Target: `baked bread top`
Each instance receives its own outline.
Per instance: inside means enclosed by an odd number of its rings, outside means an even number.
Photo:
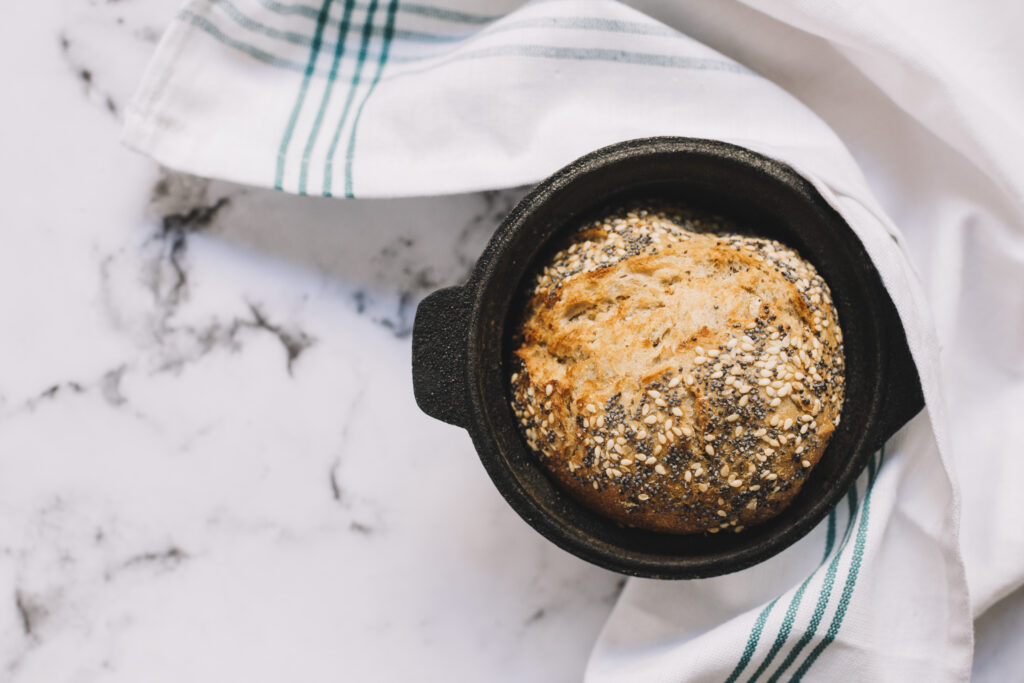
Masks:
[[[843,339],[827,285],[813,267],[792,250],[775,241],[727,233],[728,224],[679,209],[631,207],[582,227],[538,275],[523,314],[511,377],[512,407],[527,443],[562,488],[590,508],[625,525],[669,533],[736,531],[774,516],[788,504],[820,458],[840,418],[844,392]]]

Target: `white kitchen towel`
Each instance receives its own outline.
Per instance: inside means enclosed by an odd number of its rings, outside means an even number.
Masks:
[[[740,144],[791,164],[816,186],[861,237],[899,311],[922,381],[927,408],[880,451],[847,499],[812,534],[770,561],[734,575],[691,582],[630,581],[594,649],[586,676],[593,681],[848,680],[963,680],[971,674],[972,620],[1024,580],[1020,457],[1024,403],[1024,249],[1021,238],[1024,175],[1020,160],[1024,108],[1014,27],[1019,15],[1008,3],[972,4],[970,14],[950,3],[823,2],[764,0],[679,3],[638,1],[646,13],[609,0],[536,0],[527,4],[478,0],[277,2],[270,0],[192,0],[163,40],[126,118],[126,141],[175,169],[304,194],[375,197],[449,193],[533,183],[584,152],[627,138],[668,135],[714,138]],[[845,145],[819,115],[758,72],[769,72],[841,127],[869,169],[866,179]],[[871,188],[897,217],[904,234],[891,223]],[[741,57],[743,65],[704,43]]]

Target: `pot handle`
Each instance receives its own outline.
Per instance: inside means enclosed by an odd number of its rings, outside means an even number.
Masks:
[[[907,342],[906,335],[897,315],[893,314],[894,322],[888,345],[889,358],[884,381],[885,385],[875,447],[880,447],[923,409],[925,404],[918,372]]]
[[[463,287],[448,287],[434,292],[421,301],[415,315],[412,338],[412,367],[414,396],[418,405],[426,414],[455,426],[466,427],[468,422],[467,388],[465,384],[469,327],[469,300]]]

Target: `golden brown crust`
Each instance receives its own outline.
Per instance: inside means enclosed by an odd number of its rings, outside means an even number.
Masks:
[[[585,227],[539,276],[525,313],[516,355],[519,365],[512,377],[513,407],[528,443],[563,489],[593,509],[625,525],[672,533],[741,529],[774,516],[797,494],[808,472],[816,465],[839,419],[844,391],[842,337],[827,286],[809,264],[781,244],[757,238],[690,232],[689,227],[707,228],[692,216],[638,210],[619,213]]]

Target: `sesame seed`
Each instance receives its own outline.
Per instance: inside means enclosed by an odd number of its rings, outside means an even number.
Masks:
[[[643,464],[649,465],[653,465],[657,462],[656,458],[652,457],[648,457],[645,461],[645,463]]]
[[[708,455],[713,456],[715,452],[713,446],[709,444],[705,446],[705,451]]]
[[[678,417],[682,417],[683,413],[681,409],[677,406],[673,406],[671,409],[672,414]]]
[[[689,427],[685,425],[681,427],[682,434],[687,437],[692,437],[694,433],[692,429],[692,428]]]
[[[783,424],[783,429],[787,430],[791,428],[793,424],[793,419],[791,418],[786,418],[785,422]]]
[[[716,349],[712,349],[708,351],[706,355],[712,357],[710,358],[715,358],[719,356],[720,355],[720,351]]]
[[[677,386],[681,381],[681,376],[676,375],[668,384],[668,388],[673,388]]]
[[[731,423],[732,422],[736,422],[739,418],[740,417],[738,413],[732,413],[725,418],[726,421]]]
[[[747,405],[749,397],[748,394],[744,393],[745,394],[740,397],[738,404],[741,408]]]
[[[545,388],[545,393],[548,397],[549,396],[553,393],[554,388],[552,384],[548,384]]]
[[[660,475],[666,475],[668,472],[666,468],[660,463],[655,466],[655,472],[659,474]]]
[[[650,397],[654,399],[658,399],[662,396],[660,392],[655,389],[651,389],[647,392]]]
[[[692,476],[693,476],[690,470],[686,470],[684,473],[683,477],[686,482],[690,482],[692,480]]]
[[[628,458],[625,458],[620,460],[619,464],[624,467],[627,467],[633,464],[633,460]]]
[[[596,414],[597,410],[596,406],[592,404],[587,404],[586,409],[588,412],[592,414]]]
[[[700,492],[704,493],[708,491],[709,487],[709,485],[707,482],[703,482],[697,485]]]
[[[702,356],[696,356],[694,359],[693,363],[696,365],[700,365],[704,364],[708,360],[706,357]]]
[[[647,501],[650,497],[647,493],[642,493],[637,496],[638,500],[643,501]]]
[[[643,421],[644,423],[649,425],[653,424],[658,421],[657,418],[654,414],[651,414],[646,417],[645,417]]]
[[[648,435],[647,431],[645,429],[641,428],[637,433],[636,435],[637,439],[644,440]]]
[[[743,482],[739,479],[734,478],[727,481],[730,487],[737,488],[741,486]]]
[[[717,510],[716,514],[721,517],[725,517],[727,516],[727,512],[721,509]]]

